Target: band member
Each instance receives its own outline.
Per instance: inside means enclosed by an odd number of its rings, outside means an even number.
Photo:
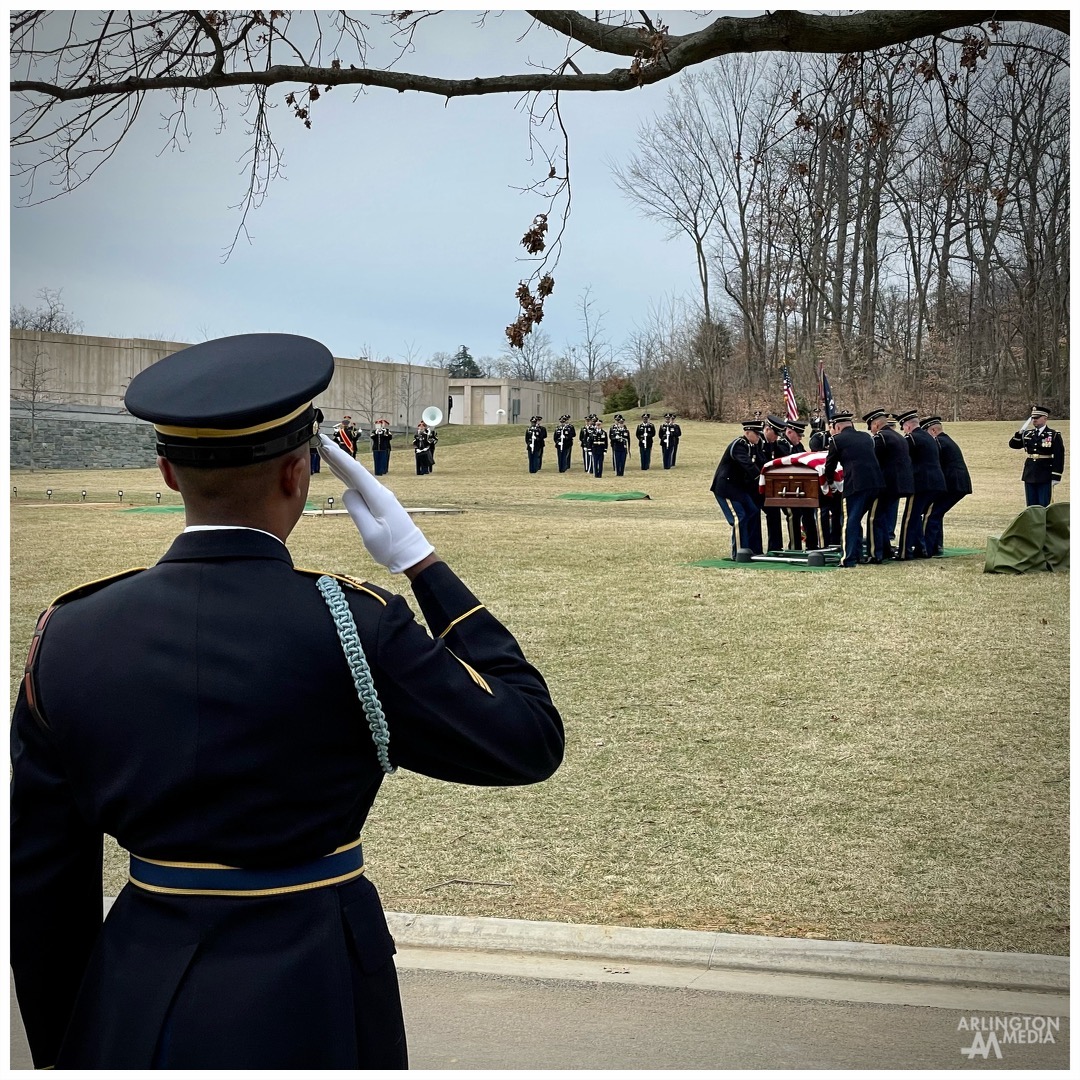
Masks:
[[[664,416],[664,422],[659,429],[659,438],[661,443],[663,460],[663,466],[665,470],[675,466],[678,446],[681,435],[681,427],[675,422],[676,414],[667,412]]]
[[[727,521],[732,526],[731,556],[734,561],[739,548],[749,549],[754,554],[762,554],[760,507],[758,496],[758,478],[765,460],[762,439],[763,422],[755,419],[742,421],[743,433],[727,446],[718,465],[710,488]]]
[[[583,465],[585,472],[591,474],[593,470],[590,446],[591,434],[591,427],[597,420],[596,414],[588,414],[586,417],[579,434],[579,442],[582,450],[583,460]]]
[[[570,470],[572,453],[576,437],[576,431],[569,414],[564,414],[559,419],[559,423],[554,432],[554,442],[557,450],[558,470],[561,474]]]
[[[636,438],[638,442],[641,470],[646,472],[650,467],[652,446],[656,435],[656,429],[651,421],[650,414],[646,412],[641,415],[639,424],[636,429]]]
[[[352,457],[356,458],[357,441],[360,436],[360,429],[354,424],[350,415],[345,414],[340,423],[335,426],[333,433],[333,440]]]
[[[609,435],[613,466],[617,476],[623,476],[629,448],[630,434],[622,414],[616,414],[609,431]]]
[[[853,415],[849,412],[837,412],[833,418],[833,437],[824,468],[823,480],[832,483],[838,462],[843,470],[844,549],[841,568],[856,568],[861,560],[863,545],[863,520],[883,485],[883,478],[876,457],[873,438],[868,432],[857,431],[853,425]]]
[[[598,417],[594,417],[593,423],[590,429],[589,444],[593,475],[598,478],[602,476],[604,463],[604,458],[608,448],[609,440],[608,434]]]
[[[895,416],[907,440],[911,457],[915,492],[906,500],[898,538],[899,557],[903,559],[929,558],[924,537],[925,524],[932,502],[947,490],[940,462],[940,453],[936,439],[919,426],[918,412],[910,410]]]
[[[874,439],[875,452],[883,477],[883,486],[870,511],[868,522],[869,557],[872,562],[879,563],[896,557],[892,544],[900,499],[910,497],[914,492],[914,474],[907,442],[892,424],[890,416],[883,409],[876,409],[863,416]]]
[[[842,500],[836,493],[821,491],[819,497],[820,538],[824,546],[838,546],[842,544]],[[831,435],[826,426],[826,418],[816,416],[811,419],[811,434],[809,442],[809,450],[815,452],[827,451],[831,443]]]
[[[414,452],[416,464],[416,475],[426,475],[431,473],[434,444],[434,432],[430,431],[425,421],[421,420],[417,426],[416,432],[413,441]]]
[[[1047,426],[1049,411],[1041,405],[1034,405],[1031,415],[1009,441],[1010,448],[1025,450],[1027,457],[1021,478],[1025,486],[1026,506],[1036,505],[1049,506],[1052,499],[1052,488],[1061,481],[1064,468],[1065,447],[1061,433]]]
[[[530,425],[525,434],[525,441],[528,454],[529,468],[529,473],[535,473],[540,471],[542,467],[543,452],[547,436],[547,429],[540,422],[543,416],[531,416]]]
[[[946,491],[933,500],[925,523],[924,540],[929,556],[940,556],[943,552],[943,518],[959,501],[973,490],[970,474],[960,448],[950,436],[944,432],[941,418],[937,416],[922,419],[920,425],[936,439],[938,445],[942,470],[946,484]]]
[[[792,550],[801,550],[804,534],[807,551],[819,548],[819,535],[817,517],[814,506],[788,508],[789,514],[790,546]],[[802,436],[806,426],[805,422],[798,420],[788,420],[784,432],[784,438],[787,444],[786,454],[796,454],[805,452],[806,448],[802,445]]]
[[[387,475],[391,448],[391,441],[393,436],[387,419],[377,419],[370,436],[372,448],[374,467],[374,475]]]
[[[763,429],[763,454],[766,461],[784,456],[789,452],[787,442],[783,436],[786,423],[783,418],[773,414],[768,414]],[[780,507],[763,507],[767,530],[766,551],[780,551],[784,549],[783,528],[782,524],[784,516]]]

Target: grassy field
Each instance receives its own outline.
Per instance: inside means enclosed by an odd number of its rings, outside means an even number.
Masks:
[[[686,422],[676,470],[640,472],[633,455],[625,477],[588,478],[580,467],[560,477],[550,444],[541,474],[528,475],[523,431],[444,429],[434,474],[415,477],[409,448],[394,451],[388,483],[407,506],[464,510],[415,518],[438,550],[514,633],[546,678],[566,721],[565,766],[542,786],[474,790],[401,773],[386,782],[364,834],[370,872],[390,910],[729,931],[1011,951],[1068,953],[1068,834],[1069,574],[985,575],[981,555],[859,569],[857,574],[705,569],[689,564],[728,553],[731,533],[708,489],[715,464],[736,426]],[[56,593],[86,580],[156,560],[183,524],[180,513],[130,513],[129,506],[179,505],[153,470],[13,473],[11,683],[15,687],[35,617]],[[977,422],[946,425],[965,453],[977,489],[946,518],[946,547],[980,549],[1023,508],[1022,455],[1006,448],[1014,424]],[[372,564],[347,516],[303,517],[289,542],[297,564],[358,575],[409,595],[407,583]],[[559,500],[562,492],[644,490],[649,501],[598,503]],[[312,504],[340,497],[340,484],[326,471],[312,479]],[[108,849],[106,892],[122,884],[121,857]],[[1055,497],[1067,501],[1069,469]]]

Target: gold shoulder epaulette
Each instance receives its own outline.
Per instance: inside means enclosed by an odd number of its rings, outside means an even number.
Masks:
[[[375,587],[370,584],[348,576],[329,571],[314,570],[308,568],[294,567],[295,571],[316,578],[327,576],[332,578],[353,590],[362,592],[372,597],[385,606],[387,602],[384,596],[377,592]]]
[[[85,583],[63,593],[56,597],[49,606],[51,608],[91,594],[111,584],[144,571],[147,567],[134,567],[108,576]]]

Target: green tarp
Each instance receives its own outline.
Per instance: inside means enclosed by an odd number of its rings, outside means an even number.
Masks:
[[[1030,506],[1017,516],[999,536],[988,536],[984,571],[988,573],[1024,573],[1032,571],[1063,571],[1069,569],[1069,503],[1063,502],[1046,507]]]

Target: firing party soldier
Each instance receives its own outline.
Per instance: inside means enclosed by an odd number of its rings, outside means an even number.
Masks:
[[[891,544],[896,526],[900,499],[910,497],[914,491],[914,472],[907,440],[893,427],[892,418],[882,409],[875,409],[863,416],[874,439],[875,452],[884,481],[882,489],[871,508],[868,519],[868,541],[870,561],[877,564],[898,557]]]
[[[609,434],[612,457],[612,463],[617,476],[623,476],[629,447],[630,434],[622,414],[616,414],[609,430]]]
[[[754,554],[762,554],[760,505],[758,497],[758,480],[762,466],[766,460],[762,440],[763,422],[758,419],[742,421],[743,433],[727,446],[716,469],[710,489],[727,521],[732,528],[731,557],[735,560],[738,549],[748,549]]]
[[[334,358],[321,343],[293,335],[252,334],[198,343],[136,373],[125,393],[126,411],[154,425],[160,473],[183,497],[187,526],[154,565],[113,575],[65,593],[41,616],[11,724],[10,900],[11,968],[34,1065],[42,1069],[151,1070],[406,1069],[406,1038],[389,932],[359,837],[384,777],[397,767],[447,782],[498,787],[539,782],[556,771],[563,753],[562,724],[543,679],[507,630],[440,558],[393,493],[317,429],[321,415],[311,403],[332,382]],[[403,596],[364,581],[295,567],[286,541],[301,520],[310,482],[309,448],[313,440],[346,489],[342,500],[373,562],[407,578],[428,628],[421,627]],[[107,832],[129,853],[129,879],[102,921],[102,843]]]
[[[579,433],[579,442],[581,447],[583,458],[583,465],[586,473],[592,474],[593,470],[590,445],[591,433],[591,427],[597,419],[596,414],[588,414],[585,418],[584,422]]]
[[[1048,426],[1049,410],[1040,405],[1034,405],[1030,416],[1009,441],[1010,448],[1023,450],[1027,457],[1024,466],[1022,478],[1025,488],[1026,505],[1049,506],[1052,499],[1053,489],[1061,480],[1064,468],[1065,447],[1061,433]]]
[[[659,429],[659,437],[662,449],[663,466],[665,470],[675,467],[678,447],[681,436],[681,427],[675,422],[676,414],[667,412],[664,416],[664,422]]]
[[[656,429],[651,420],[650,414],[646,412],[641,415],[635,434],[638,443],[641,471],[648,471],[650,467],[652,446],[656,435]]]
[[[594,416],[593,422],[589,430],[589,449],[593,475],[598,478],[603,475],[604,459],[609,443],[608,434],[599,418]]]
[[[936,439],[920,426],[917,410],[909,410],[895,416],[907,440],[911,457],[915,492],[906,500],[898,540],[898,557],[902,559],[919,559],[928,558],[924,534],[925,524],[932,502],[947,490],[940,462],[940,453]]]
[[[373,471],[376,476],[387,475],[393,435],[390,428],[388,419],[376,419],[375,425],[370,436],[372,448],[374,466]]]
[[[849,412],[836,412],[833,418],[833,437],[823,471],[823,481],[833,482],[838,462],[843,472],[844,549],[840,567],[845,568],[857,568],[863,556],[863,520],[883,485],[883,477],[876,457],[873,439],[869,433],[857,431],[853,425],[853,414]]]
[[[562,473],[569,471],[571,464],[571,459],[577,433],[569,414],[564,414],[559,419],[559,423],[554,432],[554,441],[557,453],[558,471]]]
[[[525,440],[528,456],[530,474],[540,472],[542,466],[543,452],[547,436],[547,430],[540,422],[543,418],[539,415],[531,417],[529,427],[525,433]]]

